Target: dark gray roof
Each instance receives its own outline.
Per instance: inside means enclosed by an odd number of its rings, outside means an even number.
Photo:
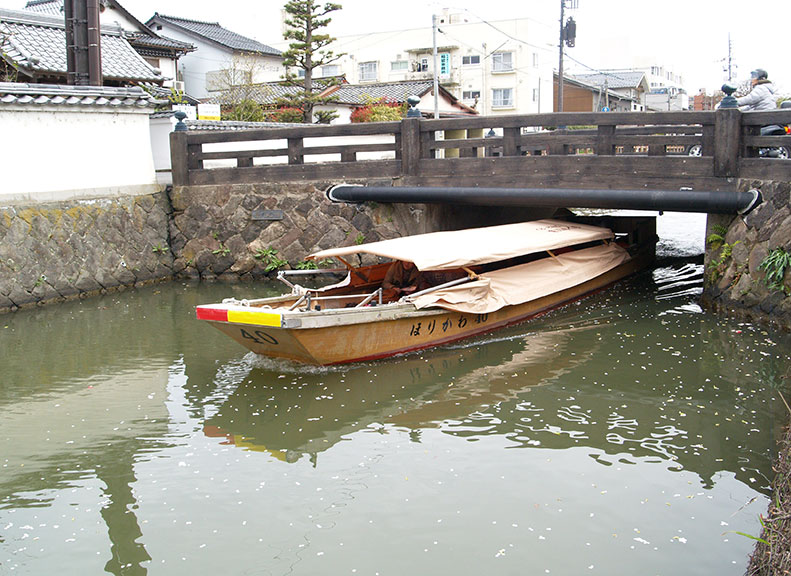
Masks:
[[[273,106],[277,104],[279,99],[289,96],[299,94],[303,92],[303,88],[299,86],[287,85],[282,82],[266,82],[257,84],[235,86],[227,90],[225,90],[205,100],[206,103],[221,104],[225,104],[230,97],[233,101],[250,100],[265,106]],[[327,88],[326,82],[322,82],[321,79],[317,79],[313,87],[313,93],[320,93]]]
[[[133,46],[150,47],[167,51],[186,52],[194,51],[195,47],[191,44],[158,35],[138,20],[115,0],[108,0],[116,10],[120,12],[136,25],[136,29],[126,30],[127,38]],[[64,18],[64,0],[29,0],[23,10]]]
[[[98,107],[117,108],[121,107],[152,108],[160,102],[154,99],[149,93],[138,87],[103,87],[18,83],[0,82],[0,105],[60,106],[78,108],[89,106]]]
[[[146,23],[150,27],[157,23],[167,23],[193,36],[206,39],[236,51],[256,53],[267,55],[280,56],[281,52],[274,48],[226,29],[217,22],[206,22],[155,13]]]
[[[340,85],[338,89],[330,94],[334,102],[343,104],[358,105],[364,105],[383,98],[400,103],[405,102],[410,95],[421,96],[432,90],[434,83],[430,80],[409,81],[352,85],[348,84]]]
[[[195,51],[196,47],[191,44],[163,36],[152,33],[148,34],[143,32],[127,32],[126,36],[131,45],[139,51],[149,47],[156,49],[161,49],[184,53]]]
[[[202,131],[206,130],[225,131],[229,131],[248,130],[266,128],[281,128],[285,126],[302,126],[303,124],[282,123],[268,122],[257,122],[235,121],[222,120],[218,121],[214,120],[192,120],[186,119],[184,122],[190,131]],[[164,118],[173,117],[176,112],[172,110],[154,112],[150,118]]]
[[[588,85],[599,86],[603,87],[606,84],[609,89],[638,88],[645,78],[645,73],[641,71],[636,71],[620,70],[618,71],[606,71],[598,73],[580,74],[569,75],[573,78]]]
[[[30,11],[58,16],[63,16],[63,8],[64,0],[29,0],[26,4],[24,10]]]
[[[63,19],[24,11],[0,10],[0,48],[4,58],[9,61],[24,74],[31,77],[52,76],[65,76],[67,72],[66,45],[65,27]],[[125,38],[120,28],[102,27],[101,41],[102,69],[104,79],[135,82],[140,81],[161,82],[162,78],[131,46]]]

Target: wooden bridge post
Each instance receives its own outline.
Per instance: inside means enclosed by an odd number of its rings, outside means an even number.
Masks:
[[[170,133],[170,146],[171,164],[172,184],[175,186],[185,186],[189,185],[188,148],[187,143],[188,132],[184,131],[174,131]]]
[[[610,156],[614,155],[615,149],[614,138],[616,125],[599,125],[597,129],[597,133],[595,149],[596,155],[603,156]]]
[[[714,176],[726,178],[735,177],[739,175],[739,159],[741,144],[741,112],[736,108],[717,109],[715,114],[714,137]]]
[[[402,175],[417,176],[418,174],[419,163],[421,156],[420,119],[415,117],[406,117],[401,122],[400,150],[401,168]]]

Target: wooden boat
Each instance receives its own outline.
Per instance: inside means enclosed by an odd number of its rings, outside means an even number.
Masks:
[[[448,343],[517,323],[607,286],[647,266],[653,260],[655,236],[652,219],[631,219],[631,230],[617,235],[610,229],[577,222],[546,220],[456,231],[438,232],[321,251],[307,257],[316,260],[334,258],[346,264],[346,278],[339,283],[312,290],[288,280],[299,270],[278,275],[291,289],[291,294],[252,300],[227,299],[220,303],[198,306],[196,315],[257,354],[319,365],[326,365],[377,359]],[[411,261],[423,275],[456,278],[389,302],[383,299],[382,282],[391,262],[355,267],[348,263],[352,256],[366,254],[392,260]]]

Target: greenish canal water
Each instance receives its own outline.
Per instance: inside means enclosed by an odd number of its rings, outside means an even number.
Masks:
[[[703,282],[700,258],[676,258],[603,292],[532,321],[474,341],[386,361],[320,370],[255,357],[209,326],[194,319],[194,306],[229,296],[250,297],[252,286],[169,284],[0,317],[0,574],[233,575],[393,574],[660,574],[741,575],[754,542],[746,536],[760,533],[759,515],[767,510],[775,441],[788,417],[778,393],[788,397],[789,336],[702,312],[696,303]],[[665,255],[695,253],[688,240],[664,243]],[[256,288],[277,293],[279,284]]]

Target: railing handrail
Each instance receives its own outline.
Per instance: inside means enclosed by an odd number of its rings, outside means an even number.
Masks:
[[[773,124],[791,124],[791,109],[745,113],[730,108],[714,111],[686,112],[570,112],[543,114],[480,116],[441,119],[409,118],[396,122],[293,126],[236,131],[174,132],[171,136],[172,173],[174,185],[247,182],[268,178],[285,180],[408,177],[412,178],[494,176],[499,178],[515,168],[509,158],[522,157],[520,166],[528,167],[537,175],[549,172],[548,163],[555,173],[580,169],[574,165],[584,162],[591,178],[597,169],[603,174],[618,173],[623,181],[625,169],[630,169],[633,178],[666,178],[678,171],[678,160],[693,143],[702,146],[704,158],[685,158],[684,169],[692,179],[774,176],[783,178],[783,167],[753,161],[756,149],[765,146],[791,146],[791,136],[758,136],[758,127]],[[205,164],[236,160],[236,167],[212,167]],[[636,169],[637,156],[653,158]],[[390,158],[369,158],[379,153],[390,154]],[[625,165],[626,155],[636,159]],[[467,138],[451,139],[462,132]],[[567,156],[559,165],[557,156]]]

